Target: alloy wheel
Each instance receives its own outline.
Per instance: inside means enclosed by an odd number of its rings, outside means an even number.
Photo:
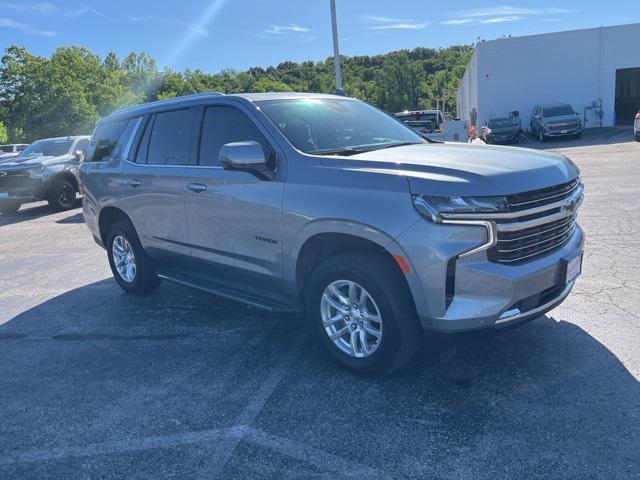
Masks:
[[[382,339],[383,329],[383,320],[379,309],[372,297],[366,289],[355,282],[347,280],[337,280],[328,285],[322,294],[320,308],[324,330],[336,347],[351,357],[362,358],[372,355],[379,347]]]
[[[123,280],[128,283],[132,283],[134,281],[137,271],[136,258],[130,243],[124,236],[119,235],[114,238],[112,245],[112,252],[113,262],[118,273]]]

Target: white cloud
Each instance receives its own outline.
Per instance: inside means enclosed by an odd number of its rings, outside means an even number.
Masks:
[[[562,8],[550,7],[530,8],[507,6],[494,6],[461,11],[453,18],[440,22],[444,25],[469,25],[488,24],[505,23],[519,21],[532,16],[554,15],[568,13],[573,11]]]
[[[431,23],[427,22],[417,22],[401,18],[397,18],[384,16],[366,15],[362,17],[368,25],[368,29],[373,30],[420,30],[426,28]]]
[[[36,12],[42,14],[50,14],[55,12],[59,9],[52,4],[47,2],[8,2],[0,1],[0,9],[8,9],[17,11],[30,12]]]
[[[461,12],[461,17],[494,17],[515,15],[526,16],[533,16],[549,14],[554,14],[571,13],[571,10],[560,8],[550,7],[552,8],[527,8],[508,6],[498,6],[494,7],[488,7],[468,10]]]
[[[270,25],[265,29],[263,33],[267,35],[280,35],[294,33],[306,33],[311,32],[309,28],[297,24],[291,23],[275,25]]]
[[[56,35],[56,32],[47,30],[41,30],[34,27],[28,24],[11,19],[7,18],[0,18],[0,28],[11,28],[22,32],[31,35],[43,36],[50,37]]]

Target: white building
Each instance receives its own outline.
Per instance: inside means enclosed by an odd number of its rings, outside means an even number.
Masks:
[[[503,117],[514,111],[520,111],[523,129],[527,130],[534,105],[555,102],[569,102],[585,121],[585,127],[612,126],[632,123],[635,115],[640,108],[640,24],[624,25],[519,37],[512,37],[478,43],[461,81],[457,96],[457,113],[462,119],[470,120],[477,111],[477,126],[492,117]],[[595,104],[601,105],[602,117],[594,109],[584,109]]]

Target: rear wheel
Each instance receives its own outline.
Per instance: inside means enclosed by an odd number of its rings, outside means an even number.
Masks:
[[[156,275],[153,263],[144,250],[132,225],[129,221],[123,220],[115,223],[109,231],[106,247],[110,266],[114,277],[122,289],[130,293],[140,294],[154,292],[162,281]]]
[[[65,179],[59,179],[51,188],[47,199],[50,206],[55,209],[62,211],[74,208],[76,201],[76,188],[71,182]]]
[[[313,334],[333,357],[343,366],[358,374],[377,376],[390,373],[409,361],[422,345],[422,332],[408,288],[393,260],[380,254],[362,252],[349,252],[329,259],[320,265],[311,276],[306,294],[306,312]]]
[[[0,213],[4,215],[12,215],[17,213],[21,205],[19,202],[11,201],[5,201],[7,202],[0,203]]]

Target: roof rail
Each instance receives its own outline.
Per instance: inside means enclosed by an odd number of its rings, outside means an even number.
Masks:
[[[191,99],[200,97],[215,96],[222,96],[226,94],[214,91],[210,92],[202,92],[193,94],[174,97],[168,99],[158,100],[150,102],[142,103],[116,110],[105,117],[108,118],[112,116],[119,115],[134,111],[138,109],[152,107],[158,105],[169,105]]]

